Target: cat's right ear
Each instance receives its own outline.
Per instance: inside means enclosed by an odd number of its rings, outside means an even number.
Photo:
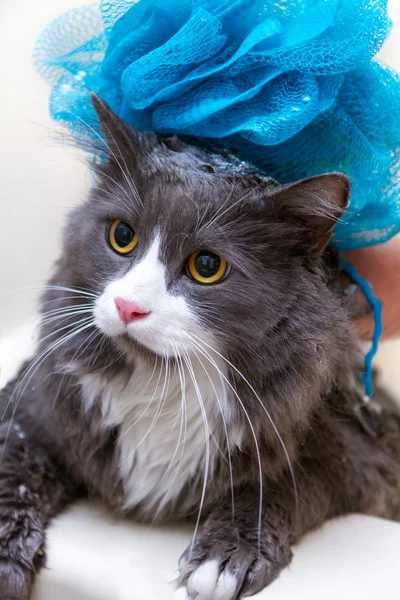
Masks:
[[[139,162],[150,150],[150,142],[147,136],[135,129],[127,123],[105,102],[96,94],[92,92],[91,97],[92,104],[97,115],[104,137],[102,140],[102,144],[110,162],[118,164],[129,162]]]
[[[344,214],[348,206],[351,189],[351,183],[348,177],[342,173],[335,172],[311,177],[294,183],[282,186],[278,192],[271,195],[270,200],[277,219],[295,225],[299,232],[303,232],[303,242],[309,253],[313,255],[320,255],[330,240],[334,227]]]

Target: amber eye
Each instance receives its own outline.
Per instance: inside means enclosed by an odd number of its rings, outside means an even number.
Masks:
[[[120,220],[115,220],[112,224],[109,231],[109,241],[112,248],[120,254],[128,254],[138,245],[138,237],[135,231],[126,223]]]
[[[212,284],[221,280],[227,272],[227,262],[219,256],[209,251],[200,251],[191,255],[187,263],[187,273],[196,281],[203,284]]]

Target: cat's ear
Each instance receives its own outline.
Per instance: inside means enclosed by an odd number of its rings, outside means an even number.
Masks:
[[[279,220],[297,225],[303,228],[309,251],[312,255],[317,255],[322,252],[331,239],[333,228],[343,215],[348,206],[351,189],[350,179],[342,173],[330,173],[313,177],[283,186],[269,201],[273,202],[275,212]]]
[[[133,128],[114,112],[109,105],[105,102],[96,94],[92,92],[91,97],[92,104],[98,117],[104,137],[105,146],[105,150],[110,160],[118,163],[122,160],[124,163],[129,159],[135,159],[137,161],[149,151],[149,140],[147,136]]]

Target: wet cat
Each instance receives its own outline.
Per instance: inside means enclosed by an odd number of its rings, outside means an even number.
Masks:
[[[179,561],[179,583],[186,586],[189,598],[201,600],[232,600],[256,593],[269,584],[291,560],[291,543],[332,516],[358,511],[391,517],[400,488],[399,420],[387,410],[363,417],[355,410],[362,396],[357,376],[358,351],[338,284],[338,258],[327,247],[335,221],[346,211],[351,184],[344,175],[334,173],[282,186],[228,154],[203,150],[175,138],[135,132],[94,95],[93,100],[105,137],[108,160],[93,168],[98,177],[87,201],[73,211],[65,228],[63,251],[42,300],[42,320],[38,354],[0,397],[4,418],[0,428],[0,587],[3,600],[29,599],[35,574],[45,561],[45,529],[50,520],[81,494],[97,495],[114,511],[148,522],[192,518],[195,537]]]

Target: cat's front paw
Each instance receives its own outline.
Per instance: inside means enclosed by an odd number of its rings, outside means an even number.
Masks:
[[[275,579],[283,567],[289,563],[291,558],[290,548],[284,557],[281,552],[259,552],[256,546],[242,538],[236,531],[229,533],[226,537],[212,540],[208,536],[195,542],[193,548],[189,547],[182,556],[179,562],[179,585],[186,585],[187,598],[191,600],[234,600],[255,594],[260,591]]]

